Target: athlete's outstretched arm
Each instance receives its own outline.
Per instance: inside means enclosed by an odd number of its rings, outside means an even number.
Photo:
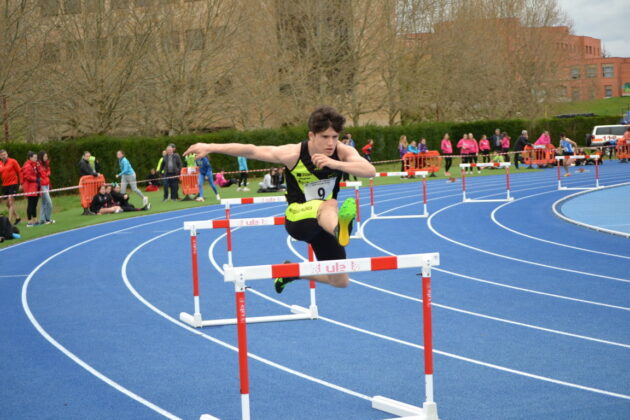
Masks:
[[[312,156],[312,161],[316,167],[327,167],[335,170],[339,170],[358,177],[363,177],[370,178],[375,176],[376,172],[374,166],[364,158],[359,155],[355,148],[340,144],[336,146],[340,160],[334,160],[323,154],[316,154]]]
[[[234,156],[242,156],[251,159],[273,163],[283,164],[290,159],[292,152],[296,146],[294,145],[272,146],[259,146],[251,144],[229,143],[197,143],[192,145],[184,152],[184,156],[195,153],[198,158],[203,157],[211,153],[216,153]]]

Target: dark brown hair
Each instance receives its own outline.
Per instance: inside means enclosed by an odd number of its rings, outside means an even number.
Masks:
[[[346,119],[333,108],[329,106],[322,106],[313,111],[310,116],[308,122],[308,129],[315,134],[325,131],[329,128],[333,128],[338,134],[343,130]]]

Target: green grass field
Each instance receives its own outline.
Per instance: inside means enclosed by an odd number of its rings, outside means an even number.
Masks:
[[[149,211],[130,212],[117,214],[86,216],[82,216],[79,195],[57,194],[52,194],[54,224],[26,227],[26,199],[17,200],[17,208],[22,221],[18,226],[22,235],[20,239],[10,240],[0,243],[0,248],[13,245],[21,242],[56,233],[86,226],[125,218],[141,216],[150,213],[166,212],[186,208],[200,207],[219,204],[207,183],[204,190],[206,201],[202,203],[194,201],[174,201],[162,202],[162,191],[145,193],[150,199],[151,207]],[[238,192],[235,186],[220,189],[221,198],[249,197],[267,195],[271,193],[256,193],[261,178],[250,178],[250,187],[252,191],[246,192]],[[398,177],[380,177],[375,179],[375,185],[383,185],[414,182],[419,182],[422,178],[408,179],[402,179]],[[391,172],[400,170],[400,163],[390,163],[377,165],[378,172]],[[429,182],[444,181],[446,178],[442,171],[435,177],[428,178]],[[139,207],[141,200],[137,195],[130,193],[131,203]],[[491,171],[487,170],[476,176],[499,175],[504,171]],[[510,173],[533,172],[522,167],[518,171],[510,167]],[[7,215],[7,210],[5,204],[1,204],[0,214]],[[460,177],[459,170],[452,169],[452,176]],[[453,167],[458,168],[459,159],[453,159]],[[363,185],[368,186],[369,180],[364,180]]]
[[[560,103],[553,106],[550,115],[585,113],[593,113],[599,116],[617,116],[621,117],[622,114],[630,110],[630,97],[615,97],[613,98],[574,102]]]

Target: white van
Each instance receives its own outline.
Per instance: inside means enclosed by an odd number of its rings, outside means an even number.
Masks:
[[[593,129],[589,145],[587,140],[587,146],[602,146],[610,144],[610,142],[615,142],[619,140],[623,137],[625,132],[630,125],[602,125],[600,126],[595,126]]]

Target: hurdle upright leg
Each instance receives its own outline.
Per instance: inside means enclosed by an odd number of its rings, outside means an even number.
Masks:
[[[374,182],[373,178],[370,178],[370,200],[371,216],[372,218],[375,216],[374,197]]]
[[[423,214],[425,217],[428,216],[427,199],[427,190],[426,177],[423,177],[422,183],[423,197]]]
[[[245,282],[241,280],[235,282],[236,315],[237,319],[238,350],[241,404],[242,420],[250,420],[249,380],[248,367],[247,331],[245,295]]]
[[[509,166],[507,166],[505,167],[506,173],[506,194],[507,200],[511,201],[512,199],[512,197],[510,195],[510,179]]]
[[[596,179],[595,182],[596,188],[598,188],[600,187],[599,182],[599,167],[598,163],[599,159],[597,158],[595,158],[595,175]]]
[[[228,223],[226,231],[226,240],[227,248],[228,264],[233,267],[232,252],[232,242],[231,227],[229,223],[230,217],[230,204],[228,203],[226,204],[225,205],[225,212],[226,218],[228,221]]]
[[[354,235],[361,239],[361,231],[360,227],[361,223],[360,206],[360,191],[358,186],[355,186],[355,190],[356,212],[356,222],[357,226],[356,227],[357,235]]]
[[[461,171],[462,181],[462,201],[464,201],[464,203],[467,199],[466,194],[466,182],[465,171]]]
[[[196,229],[194,228],[190,230],[191,246],[191,257],[192,267],[193,287],[194,309],[192,319],[188,319],[188,322],[199,328],[202,323],[202,317],[200,311],[199,284],[198,261],[198,250]],[[189,317],[191,315],[185,314]]]

